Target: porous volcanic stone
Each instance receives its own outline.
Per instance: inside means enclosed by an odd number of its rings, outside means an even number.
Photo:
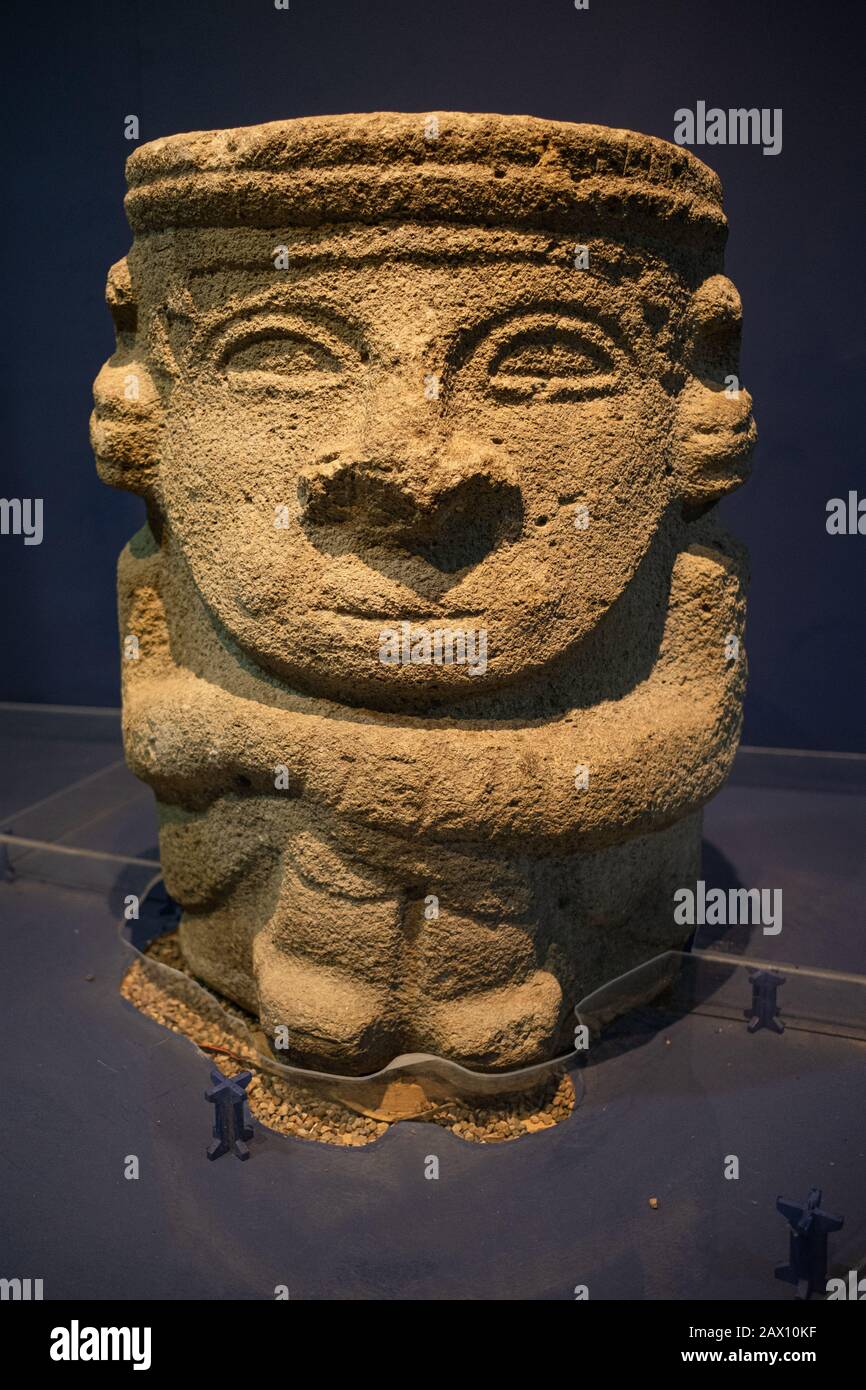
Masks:
[[[119,577],[126,758],[157,795],[166,883],[183,908],[181,947],[194,973],[259,1018],[287,1061],[351,1073],[371,1072],[401,1053],[431,1051],[479,1068],[505,1069],[551,1057],[570,1046],[573,1004],[603,982],[684,939],[673,917],[673,891],[698,876],[701,807],[724,781],[739,735],[744,674],[744,555],[713,519],[713,504],[744,479],[754,438],[750,398],[736,380],[741,305],[721,266],[725,229],[717,176],[682,148],[630,132],[511,116],[392,113],[305,119],[155,140],[130,156],[127,208],[135,243],[107,280],[118,349],[96,378],[93,441],[102,478],[145,498],[148,522],[121,554]]]

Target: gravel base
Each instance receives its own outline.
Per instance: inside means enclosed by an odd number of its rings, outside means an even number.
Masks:
[[[218,1018],[216,1009],[210,1017],[196,997],[183,998],[183,983],[161,974],[148,972],[145,962],[136,959],[122,980],[121,993],[134,1006],[160,1024],[190,1039],[210,1056],[225,1076],[248,1070],[254,1075],[246,1091],[253,1116],[269,1128],[284,1134],[344,1146],[362,1146],[376,1140],[391,1126],[388,1121],[360,1114],[339,1101],[328,1099],[318,1091],[269,1072],[250,1054],[248,1034],[257,1030],[257,1021],[230,1001],[214,995],[229,1019]],[[486,1099],[481,1104],[451,1098],[416,1118],[443,1126],[462,1139],[482,1143],[503,1142],[546,1129],[567,1118],[574,1106],[574,1091],[569,1077],[555,1077],[532,1092]],[[170,966],[193,979],[182,957],[177,931],[154,940],[145,951],[146,959]]]

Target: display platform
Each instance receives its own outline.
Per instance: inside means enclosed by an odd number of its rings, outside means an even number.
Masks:
[[[507,1144],[469,1144],[436,1125],[405,1121],[365,1148],[347,1149],[281,1136],[255,1123],[250,1161],[206,1161],[213,1111],[204,1098],[213,1063],[189,1042],[138,1013],[118,992],[131,950],[120,929],[124,898],[132,892],[149,901],[146,930],[160,930],[159,873],[152,799],[123,765],[116,713],[0,709],[0,749],[6,756],[0,841],[6,877],[0,891],[4,951],[2,1075],[8,1115],[0,1156],[4,1196],[3,1262],[24,1276],[43,1279],[45,1299],[271,1299],[284,1288],[292,1299],[794,1299],[796,1287],[775,1276],[788,1257],[790,1227],[776,1208],[777,1196],[805,1204],[810,1188],[821,1188],[823,1209],[844,1221],[829,1238],[828,1275],[844,1277],[866,1260],[866,942],[862,906],[866,884],[866,759],[741,750],[732,780],[706,812],[703,876],[708,889],[742,886],[783,890],[782,930],[698,927],[693,947],[649,1005],[629,1004],[642,982],[620,980],[577,1007],[592,1036],[580,1069],[582,1095],[570,1120]],[[749,1030],[755,969],[786,977],[776,988],[782,1033],[768,1025]]]

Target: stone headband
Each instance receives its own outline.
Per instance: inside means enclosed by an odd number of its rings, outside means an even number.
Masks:
[[[275,122],[244,129],[176,135],[141,146],[128,160],[127,214],[134,232],[206,226],[313,227],[323,224],[401,220],[486,224],[568,231],[581,236],[608,231],[615,236],[655,236],[702,250],[721,250],[726,233],[719,180],[713,171],[684,149],[657,138],[626,131],[519,116],[381,113],[310,118]]]

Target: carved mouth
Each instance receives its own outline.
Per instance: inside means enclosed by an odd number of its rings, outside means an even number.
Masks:
[[[408,604],[402,601],[395,602],[393,606],[384,606],[379,602],[358,597],[351,600],[313,607],[310,612],[346,617],[392,625],[405,621],[420,623],[436,621],[445,624],[455,624],[477,619],[483,616],[479,610],[458,612],[446,612],[441,608]]]
[[[479,615],[478,610],[471,614],[451,603],[445,597],[449,586],[428,573],[426,566],[416,558],[377,556],[378,563],[369,563],[367,556],[354,552],[329,559],[310,607],[313,612],[391,623],[407,620],[419,622],[434,620],[448,621]]]
[[[386,608],[376,601],[358,598],[353,600],[314,608],[312,612],[329,614],[385,623],[391,623],[407,620],[422,622],[443,616],[428,608],[417,607],[400,602]]]

